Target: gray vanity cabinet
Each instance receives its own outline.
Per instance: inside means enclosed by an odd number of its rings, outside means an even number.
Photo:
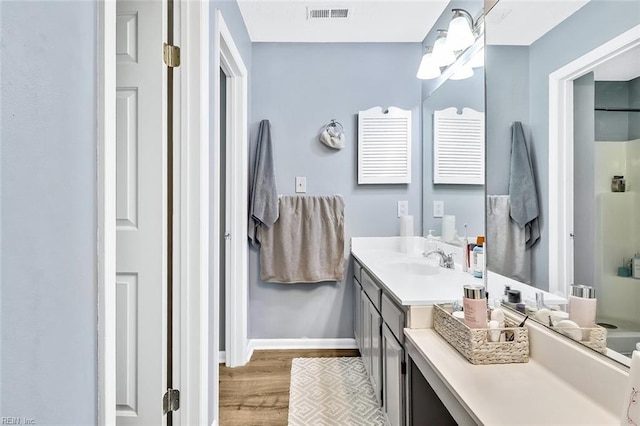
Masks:
[[[370,348],[369,348],[371,367],[371,372],[370,374],[376,397],[379,403],[382,403],[382,382],[383,384],[382,371],[381,344],[382,339],[380,331],[382,323],[380,314],[374,305],[370,302],[369,306],[368,319],[370,322]]]
[[[394,302],[383,285],[373,278],[358,262],[354,260],[354,335],[377,398],[391,426],[403,426],[405,422],[405,383],[404,378],[405,370],[404,366],[403,329],[405,325],[405,310]]]
[[[390,426],[402,426],[404,417],[404,395],[404,349],[395,337],[386,323],[383,327],[382,338],[383,366],[383,410]]]

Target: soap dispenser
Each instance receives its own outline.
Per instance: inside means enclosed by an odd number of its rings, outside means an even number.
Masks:
[[[437,248],[436,240],[434,235],[433,234],[434,230],[429,230],[429,234],[426,238],[425,249],[425,253],[427,253],[436,250]]]

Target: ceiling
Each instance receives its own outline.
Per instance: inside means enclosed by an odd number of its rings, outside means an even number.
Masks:
[[[531,44],[585,5],[590,0],[500,0],[488,13],[485,20],[487,29],[485,35],[487,44],[496,45],[520,45],[527,46]]]
[[[361,0],[349,1],[253,0],[237,0],[252,42],[421,42],[449,3],[449,0],[411,0],[381,1]],[[325,18],[308,18],[308,9],[349,9],[347,17]]]
[[[449,0],[316,0],[312,1],[296,0],[238,0],[238,4],[252,41],[257,42],[422,42],[449,4]],[[590,0],[500,0],[487,16],[487,44],[529,45],[586,4]],[[347,17],[325,18],[308,18],[311,9],[348,9]],[[545,2],[552,6],[540,7]]]
[[[640,46],[638,46],[612,58],[594,69],[594,79],[597,81],[628,81],[636,78],[640,76]]]

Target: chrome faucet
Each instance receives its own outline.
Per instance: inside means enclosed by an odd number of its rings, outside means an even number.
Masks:
[[[449,269],[455,269],[454,266],[453,253],[448,255],[440,248],[423,253],[423,257],[428,257],[433,254],[436,254],[440,256],[439,265],[442,267]]]

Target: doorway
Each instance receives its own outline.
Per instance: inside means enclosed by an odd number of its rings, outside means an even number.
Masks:
[[[248,362],[250,355],[248,344],[248,246],[247,242],[248,216],[248,105],[247,70],[221,13],[217,11],[215,20],[214,55],[214,88],[220,88],[223,78],[226,109],[222,107],[221,90],[213,90],[214,104],[220,111],[214,115],[214,129],[221,129],[224,120],[224,142],[221,131],[214,132],[211,168],[213,172],[212,234],[214,243],[213,251],[221,250],[224,243],[224,258],[220,255],[213,255],[212,290],[214,295],[213,306],[218,307],[218,311],[225,309],[225,330],[215,330],[213,346],[218,360],[220,343],[224,335],[225,363],[229,367],[241,366]],[[223,285],[225,300],[219,299]],[[216,384],[214,391],[217,400],[217,380],[213,380]],[[223,211],[226,217],[222,221]]]
[[[556,294],[569,295],[569,287],[574,281],[574,268],[566,265],[574,266],[574,187],[565,183],[574,181],[574,81],[592,71],[599,65],[640,45],[640,24],[607,42],[554,72],[549,75],[549,246],[549,292]]]
[[[227,175],[228,171],[227,126],[228,109],[227,98],[227,75],[222,67],[219,68],[219,86],[220,102],[219,106],[220,124],[219,128],[220,138],[220,159],[219,184],[220,204],[219,208],[220,214],[218,226],[219,228],[219,233],[222,237],[219,241],[219,263],[220,267],[219,274],[219,298],[220,302],[219,317],[219,332],[220,340],[219,345],[220,357],[219,362],[226,362],[225,352],[226,330],[226,288],[229,284],[227,277],[228,268],[227,265],[228,255],[226,246],[229,239],[228,209],[229,205],[227,184],[229,180]]]

